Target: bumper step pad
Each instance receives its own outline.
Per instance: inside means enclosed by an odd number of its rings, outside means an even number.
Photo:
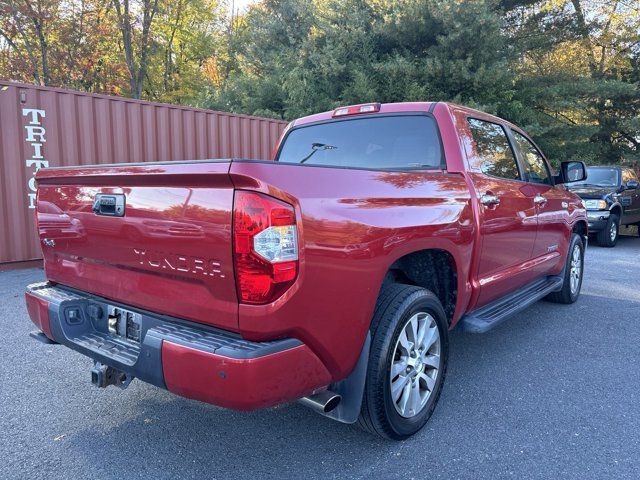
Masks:
[[[140,379],[166,389],[163,376],[161,354],[164,341],[199,351],[216,354],[233,359],[251,359],[293,348],[302,344],[299,340],[291,339],[266,342],[252,342],[242,339],[239,335],[186,321],[156,314],[113,302],[103,298],[62,286],[45,283],[31,284],[27,289],[27,293],[48,303],[49,323],[54,341],[65,345],[97,361],[114,367]],[[140,314],[140,343],[109,333],[107,313],[113,305]]]

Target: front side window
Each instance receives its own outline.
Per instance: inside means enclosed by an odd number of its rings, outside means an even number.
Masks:
[[[486,121],[475,119],[469,119],[469,125],[475,148],[475,154],[479,159],[480,170],[484,173],[491,176],[514,180],[520,180],[520,175],[515,157],[512,150],[503,127],[498,124]]]
[[[411,115],[395,116],[362,117],[346,120],[309,125],[292,130],[285,139],[277,158],[278,162],[325,166],[350,167],[373,169],[432,168],[442,168],[441,146],[434,118],[424,115]]]
[[[518,148],[522,154],[526,176],[528,181],[534,183],[549,185],[551,184],[550,176],[546,166],[546,162],[540,153],[530,141],[524,136],[516,131],[512,131]]]

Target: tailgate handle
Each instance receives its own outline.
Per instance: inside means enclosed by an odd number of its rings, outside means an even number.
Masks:
[[[92,209],[94,213],[98,215],[122,217],[125,212],[125,198],[124,194],[97,194],[95,197]]]

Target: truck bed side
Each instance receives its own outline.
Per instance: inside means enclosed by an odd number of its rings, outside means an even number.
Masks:
[[[445,250],[453,258],[458,275],[456,320],[466,305],[469,293],[468,270],[472,255],[475,231],[469,190],[462,175],[441,172],[411,172],[329,168],[261,162],[236,161],[231,165],[230,176],[236,188],[256,190],[281,199],[295,206],[300,228],[300,273],[295,285],[281,298],[269,305],[239,305],[239,326],[241,334],[247,339],[266,340],[281,337],[295,337],[310,345],[337,379],[344,377],[353,367],[361,351],[353,345],[361,346],[369,326],[379,289],[390,266],[404,255],[427,249]]]

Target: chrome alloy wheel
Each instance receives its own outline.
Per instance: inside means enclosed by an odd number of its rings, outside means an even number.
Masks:
[[[403,327],[395,346],[393,353],[390,375],[390,381],[391,397],[396,410],[402,417],[409,418],[414,417],[422,411],[436,385],[440,366],[440,335],[436,321],[431,315],[425,312],[418,312],[411,317]]]
[[[617,225],[614,221],[613,223],[612,221],[609,233],[611,242],[614,242],[616,239],[618,233],[617,229],[618,229]]]
[[[571,294],[573,295],[577,293],[580,283],[581,276],[582,270],[582,254],[581,250],[580,245],[576,244],[573,249],[572,254],[570,268],[570,284]]]

